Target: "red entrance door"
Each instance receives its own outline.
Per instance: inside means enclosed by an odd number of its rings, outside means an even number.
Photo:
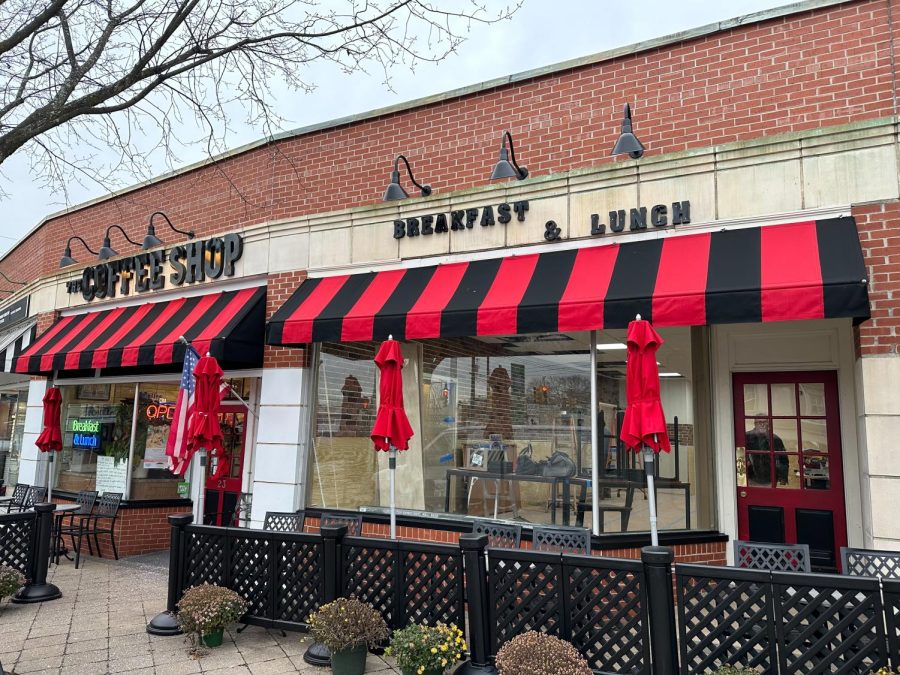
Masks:
[[[840,547],[846,545],[846,524],[843,489],[837,380],[835,371],[819,372],[769,373],[734,374],[735,435],[737,452],[737,494],[739,537],[743,540],[773,543],[804,543],[809,545],[813,569],[824,571],[838,569]]]
[[[206,524],[227,526],[236,525],[235,511],[240,499],[246,432],[247,410],[245,406],[239,403],[221,403],[219,418],[224,440],[225,460],[229,465],[223,477],[216,479],[210,478],[216,469],[215,460],[207,462],[206,487],[204,509],[204,520]]]

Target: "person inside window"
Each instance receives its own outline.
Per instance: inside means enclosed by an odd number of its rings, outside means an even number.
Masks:
[[[771,433],[771,447],[770,445],[769,418],[759,413],[754,416],[754,427],[745,433],[745,448],[749,457],[747,474],[749,481],[757,485],[771,485],[770,466],[769,454],[748,454],[754,451],[767,451],[772,449],[776,452],[784,453],[786,449],[782,440],[777,434]],[[787,456],[775,456],[775,463],[776,480],[778,485],[787,485],[788,481],[789,462]]]

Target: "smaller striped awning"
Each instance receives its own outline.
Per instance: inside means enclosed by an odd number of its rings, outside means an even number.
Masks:
[[[113,308],[62,317],[36,339],[33,345],[15,359],[14,371],[19,373],[46,374],[58,371],[182,365],[185,347],[178,339],[183,336],[202,354],[209,352],[225,365],[250,367],[261,366],[265,317],[265,288],[257,287]]]
[[[683,235],[665,231],[655,238],[488,259],[312,279],[306,280],[269,321],[266,340],[272,345],[292,345],[312,342],[384,340],[391,333],[396,340],[626,328],[638,313],[659,327],[851,317],[860,321],[869,317],[866,271],[855,220],[846,217],[758,227],[746,227]]]
[[[30,346],[34,340],[36,335],[36,324],[34,320],[29,320],[13,328],[0,335],[0,372],[9,373],[13,372],[13,367],[14,359]]]

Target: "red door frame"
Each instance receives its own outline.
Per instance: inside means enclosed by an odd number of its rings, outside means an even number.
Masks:
[[[244,414],[244,422],[240,440],[240,452],[237,457],[228,457],[231,465],[227,477],[213,480],[210,475],[211,463],[207,461],[207,469],[205,483],[208,499],[213,495],[217,496],[218,502],[216,510],[217,516],[212,525],[232,525],[232,523],[222,523],[222,505],[225,493],[238,494],[238,499],[241,492],[243,471],[243,463],[246,450],[248,419],[248,408],[239,402],[221,402],[220,407],[220,424],[224,425],[224,416],[230,413]],[[236,462],[238,471],[233,470]]]
[[[797,543],[796,509],[832,510],[833,516],[836,565],[840,566],[840,548],[847,545],[846,512],[844,494],[839,397],[836,371],[791,371],[785,372],[733,373],[733,398],[735,447],[745,447],[745,419],[749,416],[744,409],[743,384],[771,384],[820,383],[824,384],[826,430],[828,447],[829,489],[804,489],[801,476],[801,487],[796,489],[754,486],[748,481],[745,487],[736,484],[739,538],[745,541],[749,536],[749,506],[772,506],[784,508],[785,543]],[[803,463],[802,458],[799,464],[802,473]],[[771,475],[775,475],[773,462]],[[771,419],[771,399],[769,411]]]

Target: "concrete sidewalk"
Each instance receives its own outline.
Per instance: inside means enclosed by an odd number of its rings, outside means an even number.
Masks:
[[[251,673],[260,674],[294,672],[327,673],[331,670],[314,668],[303,662],[307,636],[293,632],[283,638],[280,632],[250,626],[242,634],[227,630],[223,645],[196,659],[189,654],[189,643],[182,637],[158,637],[148,635],[145,630],[148,621],[165,608],[167,583],[166,556],[144,556],[117,562],[88,558],[80,570],[75,570],[73,563],[64,560],[60,566],[51,566],[48,579],[62,590],[63,598],[37,605],[15,605],[6,600],[0,604],[0,661],[6,671],[22,675],[33,672],[89,675],[97,673],[124,673],[170,675],[205,672]],[[391,675],[395,672],[383,659],[370,654],[366,672]]]

